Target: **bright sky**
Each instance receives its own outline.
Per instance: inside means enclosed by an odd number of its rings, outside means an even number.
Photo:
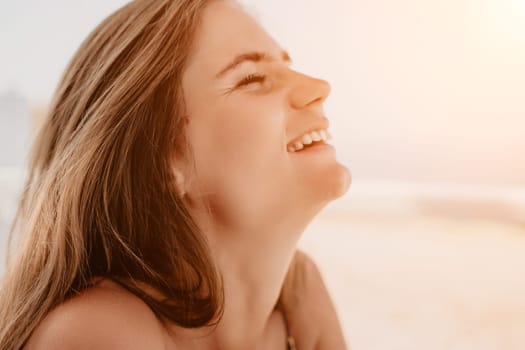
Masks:
[[[439,181],[464,183],[525,184],[525,0],[369,0],[365,1],[345,0],[243,0],[244,4],[257,15],[268,30],[293,56],[295,68],[329,80],[333,89],[326,106],[339,156],[351,168],[355,181],[362,179],[385,179],[409,181]],[[45,103],[50,97],[64,67],[82,40],[102,18],[125,2],[121,0],[96,0],[84,1],[62,0],[4,1],[0,3],[0,93],[11,88],[18,90],[36,104]]]

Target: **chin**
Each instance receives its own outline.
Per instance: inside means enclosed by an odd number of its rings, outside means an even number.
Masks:
[[[311,179],[310,186],[310,192],[315,202],[320,203],[323,207],[330,202],[341,197],[346,193],[347,193],[351,185],[352,179],[350,170],[345,166],[339,163],[336,163],[328,168],[323,169],[323,171],[315,174],[310,174],[315,177]]]
[[[352,176],[350,170],[345,166],[339,163],[326,180],[326,184],[327,190],[326,200],[331,201],[337,199],[341,197],[348,192],[351,185],[352,180]]]

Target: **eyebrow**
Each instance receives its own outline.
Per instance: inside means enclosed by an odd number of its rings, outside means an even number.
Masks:
[[[234,69],[242,63],[246,61],[258,62],[263,61],[272,61],[273,59],[266,53],[253,51],[255,52],[249,52],[238,55],[224,68],[220,72],[216,74],[216,78],[219,78],[225,74],[229,71]],[[289,54],[285,51],[281,51],[281,59],[287,63],[291,63],[291,59]]]

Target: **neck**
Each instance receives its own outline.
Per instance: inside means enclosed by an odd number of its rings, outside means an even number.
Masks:
[[[281,249],[281,251],[266,249],[261,249],[257,251],[239,251],[234,255],[231,249],[225,248],[221,255],[217,257],[224,281],[225,302],[223,317],[219,323],[215,334],[217,342],[224,345],[223,349],[256,349],[265,336],[266,331],[270,325],[270,319],[277,303],[284,278],[293,255],[293,245],[289,245],[288,249]],[[245,247],[249,246],[247,241]]]
[[[234,225],[212,220],[202,208],[194,211],[198,224],[206,235],[213,259],[217,264],[223,280],[224,296],[223,315],[216,327],[206,327],[195,329],[175,327],[173,331],[178,348],[205,350],[211,349],[216,350],[274,349],[285,346],[285,326],[282,315],[275,310],[285,277],[295,252],[297,241],[313,217],[320,211],[324,203],[314,207],[305,206],[285,213],[276,212],[271,218],[260,222],[272,223],[271,225],[255,224],[249,220]],[[282,339],[278,339],[280,333]]]
[[[274,312],[285,276],[295,251],[296,242],[305,227],[296,227],[291,232],[289,227],[278,230],[272,229],[271,235],[272,239],[268,239],[269,232],[236,232],[223,229],[207,230],[209,242],[214,257],[222,274],[225,297],[224,312],[216,328],[210,328],[197,330],[181,329],[176,331],[177,341],[183,348],[200,349],[254,349],[271,348],[264,346],[265,341],[272,338],[276,323],[281,323],[283,336],[285,331],[281,318],[277,317]]]

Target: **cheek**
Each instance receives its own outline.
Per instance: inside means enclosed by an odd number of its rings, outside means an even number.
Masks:
[[[245,106],[236,103],[234,107],[226,108],[215,112],[213,117],[209,118],[205,130],[206,135],[205,139],[201,140],[203,151],[214,164],[223,166],[227,165],[231,170],[237,169],[236,173],[242,174],[248,171],[255,172],[264,171],[269,166],[277,166],[276,157],[282,156],[284,148],[284,139],[285,121],[283,112],[276,108],[255,105]]]
[[[220,216],[222,221],[230,221],[230,217],[245,217],[253,221],[255,216],[260,216],[264,211],[275,207],[280,194],[289,182],[286,175],[289,171],[289,165],[285,149],[284,118],[282,112],[273,110],[267,108],[263,111],[255,108],[253,113],[240,113],[238,109],[232,110],[226,110],[213,118],[209,118],[207,123],[196,125],[190,137],[195,149],[195,158],[197,163],[198,177],[215,213]]]

